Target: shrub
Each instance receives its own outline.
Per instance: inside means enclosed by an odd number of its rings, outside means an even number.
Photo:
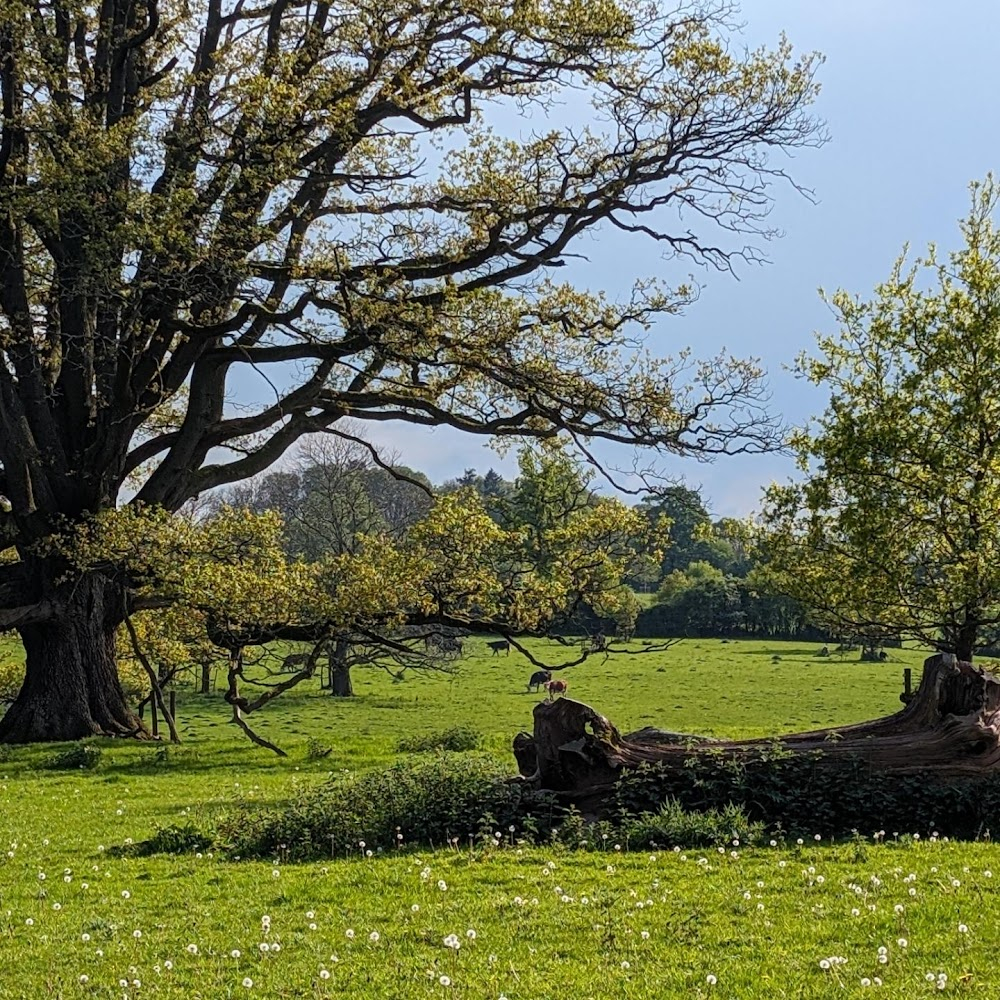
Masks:
[[[102,752],[99,747],[86,744],[79,744],[67,750],[55,754],[47,759],[44,766],[48,769],[55,770],[73,770],[80,769],[91,770],[96,768],[100,763]]]
[[[314,761],[322,759],[330,755],[333,749],[316,738],[309,738],[306,745],[305,756],[307,760]]]
[[[878,831],[937,832],[955,838],[975,838],[987,835],[1000,818],[1000,778],[988,777],[945,784],[925,774],[891,775],[873,773],[860,757],[838,759],[836,768],[824,759],[823,750],[795,754],[774,745],[737,758],[710,751],[691,755],[684,768],[667,768],[660,764],[644,765],[624,775],[618,782],[614,806],[623,814],[655,813],[672,800],[688,811],[722,810],[731,805],[740,808],[750,820],[799,835],[821,833],[825,836],[846,837],[857,831],[868,834]]]
[[[204,832],[191,823],[180,825],[173,824],[157,829],[151,837],[146,840],[131,846],[129,853],[144,856],[156,854],[180,854],[195,851],[212,843],[213,836]]]
[[[423,735],[401,739],[396,746],[399,752],[420,752],[447,751],[458,752],[475,750],[480,747],[482,740],[481,734],[471,728],[463,726],[457,726]]]
[[[715,847],[728,845],[734,838],[746,843],[760,838],[764,831],[764,823],[752,820],[741,806],[730,803],[719,809],[711,808],[703,811],[685,810],[677,800],[669,799],[655,812],[648,812],[622,823],[623,838],[633,847]]]
[[[457,837],[463,840],[481,830],[485,816],[500,829],[521,821],[525,812],[532,808],[520,785],[508,782],[509,767],[487,754],[439,754],[429,758],[405,760],[387,769],[356,776],[337,777],[277,810],[259,811],[244,808],[222,821],[219,840],[241,857],[267,857],[308,858],[355,850],[363,840],[367,849],[387,848],[415,842],[439,847]]]

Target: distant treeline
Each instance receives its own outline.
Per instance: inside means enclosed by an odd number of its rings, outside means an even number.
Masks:
[[[661,559],[637,553],[625,582],[640,595],[652,595],[652,606],[641,609],[631,633],[639,637],[749,637],[827,642],[830,633],[812,622],[807,608],[799,602],[771,591],[754,560],[743,523],[733,519],[712,519],[698,490],[674,485],[642,499],[637,506],[653,527],[668,526]],[[360,531],[383,531],[398,537],[429,510],[431,494],[472,488],[482,496],[486,508],[500,523],[507,524],[516,512],[519,524],[545,515],[550,498],[539,492],[539,484],[506,479],[493,468],[482,474],[468,468],[461,476],[435,485],[421,471],[400,465],[390,468],[375,466],[364,449],[326,441],[304,450],[298,468],[274,471],[231,490],[223,498],[240,507],[277,510],[283,515],[288,554],[308,559],[350,550]],[[616,634],[621,630],[615,621],[601,619],[588,609],[579,609],[554,628],[564,634]],[[596,498],[584,478],[569,470],[547,487],[559,491],[558,502],[592,503]]]

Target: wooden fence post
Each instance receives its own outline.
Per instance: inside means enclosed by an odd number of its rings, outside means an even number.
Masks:
[[[912,668],[906,667],[903,672],[904,688],[904,692],[900,695],[900,699],[904,704],[908,704],[913,699],[912,686]]]

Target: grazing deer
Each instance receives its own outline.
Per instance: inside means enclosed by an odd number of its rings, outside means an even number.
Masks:
[[[430,653],[437,653],[443,656],[449,656],[453,658],[461,657],[464,652],[464,644],[462,639],[454,636],[433,633],[424,638],[425,649]]]
[[[281,671],[287,673],[292,673],[305,668],[309,661],[310,657],[309,653],[302,652],[289,654],[283,658]]]
[[[547,692],[547,698],[549,701],[554,700],[556,695],[564,695],[568,688],[568,682],[561,679],[549,680],[543,684]]]
[[[552,680],[551,672],[546,670],[541,670],[533,673],[530,678],[528,684],[528,692],[536,691],[547,682]]]

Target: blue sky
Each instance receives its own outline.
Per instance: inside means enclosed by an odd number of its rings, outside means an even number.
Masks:
[[[787,164],[796,181],[816,191],[814,205],[790,189],[778,190],[774,219],[786,236],[768,247],[769,266],[740,269],[739,280],[709,271],[695,274],[703,288],[701,298],[684,316],[664,321],[654,332],[649,345],[665,354],[689,344],[703,357],[722,349],[761,358],[769,373],[774,411],[793,424],[823,410],[824,397],[783,370],[801,350],[811,347],[815,330],[831,330],[834,321],[816,291],[841,287],[866,295],[886,274],[906,241],[917,251],[932,241],[949,250],[958,240],[956,222],[968,206],[967,183],[1000,168],[1000,57],[1000,4],[962,0],[947,3],[906,0],[746,0],[742,14],[747,44],[773,43],[783,30],[798,50],[819,50],[827,57],[819,77],[823,87],[816,112],[827,121],[831,140],[821,149],[803,151]],[[741,515],[757,508],[763,484],[795,474],[791,461],[780,456],[724,458],[710,464],[664,456],[658,462],[668,473],[702,489],[716,515]],[[501,459],[479,441],[451,432],[385,424],[370,428],[369,436],[404,463],[422,469],[436,482],[457,474],[467,467],[513,469],[513,458]],[[655,274],[682,279],[691,266],[663,265],[654,246],[638,237],[616,245],[603,262],[600,246],[573,279],[623,295],[635,276]]]

